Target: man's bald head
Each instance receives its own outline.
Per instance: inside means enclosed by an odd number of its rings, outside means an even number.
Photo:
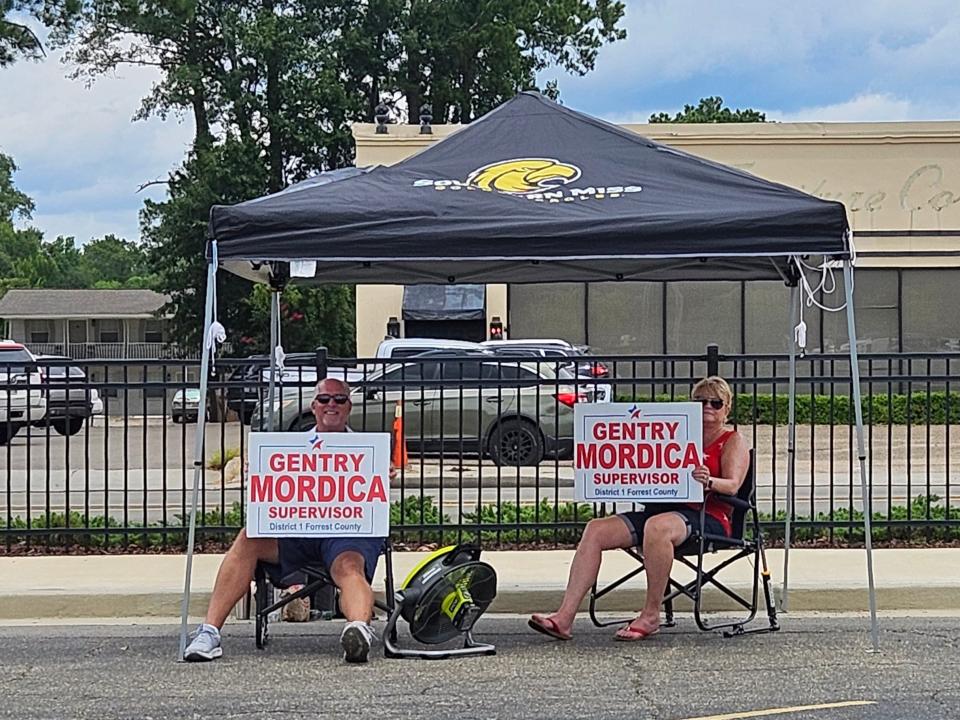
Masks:
[[[335,394],[344,394],[349,395],[351,390],[347,382],[341,379],[335,378],[324,378],[317,383],[315,390],[316,394],[324,393]]]

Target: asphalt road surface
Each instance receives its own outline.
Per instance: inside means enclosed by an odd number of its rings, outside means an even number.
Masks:
[[[960,621],[959,617],[881,618],[880,654],[869,653],[868,621],[861,617],[786,616],[782,632],[725,640],[718,635],[697,632],[690,618],[681,618],[679,626],[637,643],[612,643],[612,629],[596,629],[580,618],[573,642],[555,642],[528,630],[524,618],[509,616],[483,617],[477,625],[478,638],[497,644],[498,655],[442,661],[388,660],[377,654],[367,666],[346,666],[340,659],[337,638],[342,625],[336,621],[272,626],[272,644],[264,651],[255,650],[251,624],[239,622],[226,626],[224,658],[211,664],[177,664],[177,625],[142,625],[0,627],[0,718],[248,718],[252,717],[389,718],[618,718],[672,720],[772,717],[790,720],[941,720],[960,717]]]

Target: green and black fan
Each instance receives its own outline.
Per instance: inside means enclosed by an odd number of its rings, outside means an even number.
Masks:
[[[388,657],[414,657],[434,659],[477,654],[494,655],[496,651],[493,645],[478,643],[473,639],[472,630],[476,622],[496,596],[496,573],[490,565],[480,561],[480,549],[473,545],[461,545],[442,548],[431,554],[410,573],[395,596],[395,606],[384,631],[385,653]],[[390,639],[396,637],[396,624],[400,616],[408,622],[412,638],[425,645],[434,645],[448,642],[461,635],[465,635],[464,646],[459,648],[435,650],[417,649],[402,650]]]

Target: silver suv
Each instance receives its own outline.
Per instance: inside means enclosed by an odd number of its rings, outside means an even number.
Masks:
[[[0,445],[6,444],[24,425],[34,423],[41,420],[45,417],[47,409],[46,399],[42,385],[42,377],[37,367],[35,357],[21,344],[3,340],[0,344]]]
[[[434,350],[369,373],[362,386],[352,389],[353,408],[349,424],[355,431],[391,431],[397,404],[403,404],[404,436],[411,451],[457,456],[463,454],[489,456],[498,466],[536,465],[546,457],[567,457],[572,451],[574,403],[592,401],[590,388],[574,386],[574,379],[557,374],[547,362],[539,364],[520,361],[502,361],[484,350]],[[309,430],[316,423],[309,407],[313,397],[313,386],[285,389],[275,407],[278,430]],[[257,406],[251,422],[254,430],[266,427],[265,407]]]

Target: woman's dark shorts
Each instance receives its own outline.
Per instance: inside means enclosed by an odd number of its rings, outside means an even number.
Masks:
[[[320,564],[329,571],[337,557],[344,552],[351,551],[358,552],[364,559],[365,574],[368,581],[372,582],[379,557],[385,546],[385,538],[349,537],[336,538],[278,538],[279,563],[267,565],[267,572],[272,582],[280,587],[304,583],[303,574],[299,572],[305,565]]]
[[[700,521],[700,510],[683,505],[669,503],[661,504],[650,503],[641,511],[633,511],[617,514],[626,523],[632,534],[633,546],[642,548],[643,540],[643,529],[647,520],[656,515],[668,512],[672,512],[681,516],[686,525],[687,531],[684,541],[688,540],[695,529],[699,529]],[[713,516],[706,514],[704,533],[718,535],[726,535],[723,525]]]

